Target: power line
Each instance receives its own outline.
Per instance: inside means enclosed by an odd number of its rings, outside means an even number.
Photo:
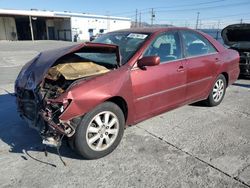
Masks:
[[[166,9],[170,8],[183,7],[188,7],[192,6],[191,7],[199,5],[201,5],[212,4],[226,1],[228,0],[213,0],[215,1],[210,1],[198,3],[191,3],[180,5],[171,6],[161,7],[154,7],[154,9]]]
[[[195,26],[195,28],[199,28],[199,23],[201,26],[200,14],[201,10],[211,9],[213,10],[219,8],[226,8],[238,6],[246,5],[250,4],[250,1],[243,1],[235,3],[225,4],[220,4],[228,0],[215,0],[211,1],[202,2],[198,3],[184,4],[178,6],[158,7],[142,9],[138,10],[137,8],[136,12],[133,11],[125,12],[126,14],[130,13],[134,13],[126,16],[129,17],[133,19],[135,19],[136,26],[138,26],[138,12],[139,14],[139,25],[141,25],[142,19],[142,15],[150,15],[151,26],[152,25],[153,25],[156,20],[159,21],[164,21],[166,20],[156,19],[154,14],[158,13],[162,13],[171,12],[171,14],[181,12],[181,13],[191,11],[197,11],[200,13],[197,15],[197,19],[195,24],[191,24]],[[211,17],[202,18],[203,22],[202,26],[207,25],[209,25],[205,23],[204,25],[204,20],[211,21],[208,19],[213,19],[220,18],[220,20],[224,18],[229,17],[249,15],[250,14],[248,11],[247,13],[233,14],[221,16],[217,16]],[[168,19],[165,21],[174,20],[179,20],[183,22],[185,21],[185,25],[190,25],[190,24],[186,18],[182,19],[178,19]],[[175,9],[171,9],[174,7],[179,7]],[[210,5],[208,7],[208,3],[209,4],[213,4],[212,6]],[[190,7],[188,8],[180,8],[182,7]],[[214,22],[218,23],[218,19]],[[207,6],[199,6],[201,5],[207,5]],[[223,22],[224,21],[219,22],[222,24]],[[230,21],[228,21],[224,23],[228,23]],[[123,12],[124,13],[120,13],[120,15],[125,13]],[[214,24],[209,24],[212,25],[216,25]],[[246,20],[248,19],[243,19]]]
[[[206,17],[202,19],[210,19],[219,18],[223,18],[230,17],[239,16],[244,15],[242,16],[246,15],[250,15],[249,11],[248,13],[244,13],[234,14],[221,16],[211,17]]]
[[[190,11],[199,10],[197,11],[209,9],[221,8],[222,6],[222,5],[217,5],[215,6],[209,6],[196,8],[180,9],[171,9],[157,10],[159,11],[155,10],[154,9],[154,13],[168,12],[176,12],[174,13],[179,12]],[[250,4],[250,2],[248,1],[244,1],[244,2],[228,4],[227,5],[223,5],[223,7],[223,8],[228,7],[244,5]],[[149,11],[140,11],[142,15],[143,14],[151,14],[151,11],[147,10]],[[131,18],[136,16],[134,15],[136,14],[130,14],[132,15],[128,15],[126,16]],[[212,2],[216,2],[214,1],[209,1]],[[143,9],[141,10],[145,10],[147,9]],[[161,8],[163,8],[162,6]]]
[[[182,9],[166,9],[166,11],[171,12],[178,12],[182,11],[180,12],[187,11],[191,11],[200,10],[198,11],[208,9],[222,8],[222,5],[218,5],[216,6],[202,7],[198,8]],[[247,2],[237,3],[230,4],[224,5],[223,4],[223,8],[228,7],[243,5],[245,5],[250,4],[250,3],[248,0]],[[165,10],[160,10],[162,11],[155,11],[158,12],[165,12]]]
[[[237,16],[241,16],[250,15],[249,11],[248,13],[233,14],[220,16],[212,17],[207,17],[203,18],[203,20],[207,20],[219,18],[221,19],[231,17]],[[192,18],[170,18],[168,19],[159,19],[159,21],[171,21],[169,20],[174,21],[183,21],[191,19]]]
[[[200,5],[212,4],[222,2],[227,1],[229,0],[212,0],[214,1],[209,1],[198,3],[192,3],[177,5],[173,6],[159,7],[152,7],[155,9],[162,9],[169,8],[182,7],[186,7]],[[131,13],[134,13],[134,11],[127,11],[125,12],[113,13],[112,16],[122,15],[126,15],[127,13],[127,15]],[[143,8],[145,9],[140,9],[141,12],[149,11],[153,8]]]

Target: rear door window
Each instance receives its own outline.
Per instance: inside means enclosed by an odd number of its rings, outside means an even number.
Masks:
[[[217,52],[217,51],[213,45],[204,37],[200,34],[192,31],[181,31],[181,35],[183,40],[183,44],[186,56],[187,57],[198,56],[202,55],[206,55],[211,54]]]

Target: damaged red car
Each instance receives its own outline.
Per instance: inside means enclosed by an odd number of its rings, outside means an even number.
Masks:
[[[181,106],[199,101],[205,101],[208,106],[215,106],[221,103],[225,94],[226,88],[236,80],[239,74],[239,55],[236,51],[225,48],[211,37],[201,32],[185,28],[148,28],[121,30],[103,35],[91,43],[85,43],[50,51],[43,52],[26,64],[22,69],[16,80],[15,88],[18,110],[21,116],[26,119],[30,126],[38,130],[45,144],[51,146],[59,146],[63,137],[69,138],[71,144],[84,158],[93,159],[102,157],[113,151],[118,145],[123,135],[124,129],[127,125],[132,125],[159,114]]]

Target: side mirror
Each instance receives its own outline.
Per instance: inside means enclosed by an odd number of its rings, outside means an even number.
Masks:
[[[139,60],[138,61],[137,63],[138,67],[142,68],[146,66],[155,66],[160,64],[160,57],[158,56],[147,56],[149,57],[144,57]]]

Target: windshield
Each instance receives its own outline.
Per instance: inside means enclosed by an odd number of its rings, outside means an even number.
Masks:
[[[148,34],[140,33],[124,32],[120,32],[118,33],[109,33],[102,36],[94,40],[93,42],[99,43],[112,44],[119,46],[121,56],[121,60],[122,64],[125,64],[134,54],[140,47],[142,45],[149,35]]]

